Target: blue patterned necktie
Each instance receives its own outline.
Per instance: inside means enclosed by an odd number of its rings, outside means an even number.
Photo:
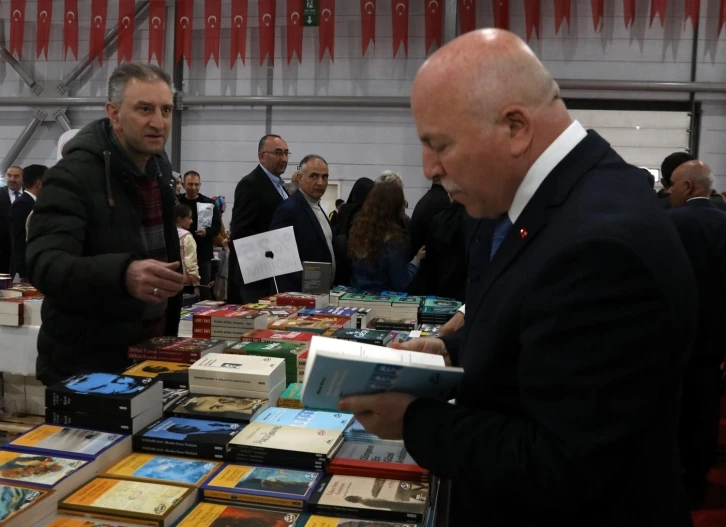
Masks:
[[[494,230],[490,255],[490,260],[493,258],[513,225],[508,216],[508,214],[504,214],[497,222]]]

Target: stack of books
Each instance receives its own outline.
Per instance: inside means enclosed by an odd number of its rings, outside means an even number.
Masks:
[[[0,488],[3,502],[2,515],[2,525],[9,527],[22,527],[33,526],[52,516],[56,509],[57,499],[52,491],[40,489],[35,487],[17,484],[2,484]]]
[[[118,461],[104,471],[100,475],[105,477],[135,481],[143,481],[155,483],[167,483],[198,488],[221,466],[220,462],[161,455],[140,453],[132,453]]]
[[[425,469],[418,466],[402,444],[389,444],[366,442],[358,442],[346,440],[328,467],[328,472],[332,474],[402,480],[407,481],[430,482],[430,473]]]
[[[245,397],[271,400],[271,404],[275,404],[287,385],[286,380],[285,361],[279,358],[226,354],[210,354],[192,365],[189,370],[190,392],[194,394]]]
[[[24,299],[20,297],[18,298],[0,298],[0,326],[20,327],[20,326],[24,325]]]
[[[165,336],[163,337],[156,337],[129,347],[128,352],[128,358],[135,360],[149,360],[192,364],[209,353],[223,353],[227,341]]]
[[[366,295],[368,292],[352,287],[339,285],[334,287],[330,292],[330,306],[335,306],[348,305],[346,304],[340,304],[340,298],[347,294],[362,295]]]
[[[193,335],[193,320],[194,314],[210,310],[210,306],[204,306],[195,305],[183,308],[182,307],[180,322],[178,332],[178,336],[191,338]],[[220,305],[219,309],[223,309],[225,307]]]
[[[301,401],[302,387],[302,383],[293,383],[288,385],[288,386],[279,399],[278,406],[282,408],[303,409]]]
[[[329,294],[317,295],[307,294],[295,292],[290,292],[286,293],[282,293],[269,297],[265,300],[278,306],[291,306],[311,308],[326,307],[330,305],[330,298]]]
[[[266,329],[280,331],[297,331],[325,335],[329,336],[337,330],[345,327],[347,320],[338,318],[334,319],[324,317],[312,316],[296,316],[298,315],[289,318],[276,320],[268,325]]]
[[[195,313],[193,317],[193,336],[197,338],[211,338],[238,339],[245,333],[253,329],[265,329],[267,326],[268,315],[259,311],[247,310],[223,310],[212,309],[206,311]]]
[[[134,434],[163,415],[163,406],[162,385],[154,379],[104,373],[91,373],[77,375],[48,387],[45,392],[46,404],[46,423],[53,424],[93,428],[109,432]]]
[[[225,353],[230,354],[248,355],[264,357],[271,357],[283,359],[285,362],[286,380],[285,384],[288,385],[297,381],[298,361],[298,356],[308,348],[308,344],[304,343],[282,342],[237,342],[226,348]]]
[[[461,307],[462,303],[455,300],[432,297],[427,297],[424,302],[423,306],[420,313],[420,322],[423,324],[444,324],[454,316],[459,308]]]
[[[258,330],[253,330],[244,334],[240,339],[241,341],[248,342],[283,342],[304,343],[308,346],[314,334],[310,332],[292,331]]]
[[[278,407],[272,407],[259,414],[253,422],[296,427],[332,430],[343,432],[351,425],[355,417],[351,414],[340,412],[317,411],[304,409],[303,410]]]
[[[26,298],[24,298],[24,325],[29,326],[41,326],[42,322],[42,306],[44,298],[43,295]]]
[[[413,296],[397,296],[395,297],[391,297],[391,314],[390,318],[399,319],[417,319],[418,317],[419,310],[423,301],[423,297]]]
[[[4,273],[0,273],[0,289],[6,289],[12,287],[12,277],[8,274]]]
[[[410,319],[377,318],[371,320],[367,327],[371,329],[386,331],[410,331],[418,329],[419,325],[416,318]]]
[[[239,397],[206,395],[188,394],[164,411],[167,416],[212,420],[235,423],[249,422],[269,407],[269,400]]]
[[[386,331],[371,329],[340,329],[333,334],[331,338],[342,340],[353,341],[361,343],[382,346],[387,346],[392,337],[390,331]]]
[[[268,324],[276,320],[290,317],[298,313],[299,308],[294,306],[280,306],[273,304],[256,303],[254,304],[247,304],[241,307],[247,310],[253,310],[268,315],[267,322]]]
[[[161,382],[164,388],[188,389],[188,369],[191,364],[149,360],[138,363],[124,371],[124,375],[135,377],[150,378],[154,378]]]
[[[133,436],[133,443],[134,451],[176,456],[183,456],[223,461],[227,459],[227,444],[244,428],[244,424],[210,420],[179,417],[165,417],[153,423],[139,433]]]
[[[355,328],[359,329],[368,327],[370,319],[370,310],[366,308],[342,307],[331,306],[322,308],[304,308],[299,311],[297,315],[306,316],[313,316],[343,319],[346,320],[345,328]]]

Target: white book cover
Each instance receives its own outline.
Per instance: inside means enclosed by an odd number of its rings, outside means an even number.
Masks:
[[[446,367],[442,356],[401,350],[366,344],[314,336],[311,341],[303,382],[302,402],[306,407],[336,410],[339,399],[348,395],[371,394],[392,391],[407,393],[419,397],[429,397],[441,400],[448,400],[459,383],[464,372],[462,368]]]
[[[210,353],[197,361],[189,368],[189,382],[196,385],[213,384],[219,382],[236,385],[236,389],[250,389],[269,392],[281,382],[285,381],[285,363],[284,359],[246,355]]]
[[[331,430],[311,428],[305,428],[257,422],[251,422],[229,442],[229,446],[257,449],[266,449],[287,451],[312,454],[328,457],[333,453],[342,440],[342,432],[338,430]]]

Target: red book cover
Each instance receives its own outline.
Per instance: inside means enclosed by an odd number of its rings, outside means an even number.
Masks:
[[[371,477],[389,479],[399,479],[413,481],[428,481],[429,475],[427,470],[417,465],[413,459],[402,445],[393,445],[350,441],[346,441],[328,466],[328,472],[334,474]]]

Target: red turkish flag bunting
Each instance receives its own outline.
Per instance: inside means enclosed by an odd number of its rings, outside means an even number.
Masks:
[[[540,0],[525,0],[525,21],[527,42],[530,40],[532,32],[534,31],[539,39],[539,31],[541,12],[540,7]]]
[[[658,14],[660,19],[661,25],[663,28],[664,24],[665,16],[667,0],[651,0],[651,4],[650,25],[652,26],[656,14]]]
[[[298,62],[301,64],[303,35],[303,22],[302,17],[304,9],[304,0],[287,0],[287,62],[289,65],[295,52],[298,58]]]
[[[720,5],[720,11],[718,27],[718,36],[720,36],[721,31],[724,25],[726,25],[726,0],[721,0]]]
[[[700,0],[685,0],[685,14],[684,25],[690,17],[694,31],[697,28],[699,19],[700,11]]]
[[[567,21],[568,29],[570,26],[571,3],[570,0],[555,0],[555,26],[556,34],[558,34],[563,20]]]
[[[164,38],[165,6],[165,0],[150,0],[149,9],[149,37],[148,60],[150,63],[155,55],[157,64],[161,64],[163,56]]]
[[[89,45],[89,59],[91,63],[97,57],[100,66],[102,63],[104,48],[104,41],[107,17],[108,0],[92,0],[91,9],[91,23]]]
[[[194,4],[193,0],[177,0],[176,5],[176,33],[175,62],[178,64],[182,56],[186,59],[187,65],[190,66],[191,61],[193,18],[193,10]]]
[[[598,33],[602,30],[603,22],[604,0],[591,0],[591,4],[593,20],[593,26],[596,33]]]
[[[408,52],[408,38],[409,16],[409,0],[392,0],[392,17],[393,39],[393,56],[395,56],[403,43],[404,51],[406,57]]]
[[[40,58],[41,54],[45,52],[45,58],[47,61],[48,48],[50,32],[50,28],[52,15],[52,0],[38,0],[37,11],[37,19],[36,24],[37,28],[36,39],[36,58]]]
[[[426,0],[425,15],[425,50],[427,54],[431,51],[431,46],[433,42],[436,42],[438,48],[442,46],[442,21],[443,21],[441,5],[438,0]]]
[[[231,62],[230,67],[234,67],[237,58],[241,56],[242,63],[245,64],[247,27],[248,0],[232,0],[231,7]]]
[[[118,31],[118,50],[117,52],[119,65],[124,60],[130,62],[132,57],[135,17],[135,0],[119,0]]]
[[[204,0],[205,32],[204,38],[205,46],[205,66],[208,65],[209,59],[214,56],[215,65],[219,66],[220,40],[220,29],[222,14],[222,9],[221,0]]]
[[[69,48],[77,60],[78,56],[78,13],[77,0],[65,0],[64,9],[64,55],[66,59]]]
[[[276,0],[259,0],[258,12],[259,26],[260,52],[260,67],[264,64],[265,58],[269,58],[271,64],[274,64],[275,32]]]
[[[625,27],[627,28],[632,25],[635,19],[635,14],[636,0],[623,0],[624,15]]]
[[[321,62],[327,48],[331,61],[334,61],[335,16],[335,0],[319,0],[319,62]]]
[[[463,34],[472,31],[476,28],[476,7],[475,0],[458,0],[459,15],[460,23],[460,32]]]
[[[369,45],[372,41],[375,45],[375,23],[376,7],[375,0],[360,0],[361,22],[361,31],[362,55],[366,55],[365,54]]]
[[[509,30],[510,26],[509,0],[493,0],[493,11],[494,27],[500,29]]]
[[[22,59],[22,52],[24,36],[25,12],[25,0],[11,0],[11,12],[10,31],[9,52],[17,54],[18,59]]]

